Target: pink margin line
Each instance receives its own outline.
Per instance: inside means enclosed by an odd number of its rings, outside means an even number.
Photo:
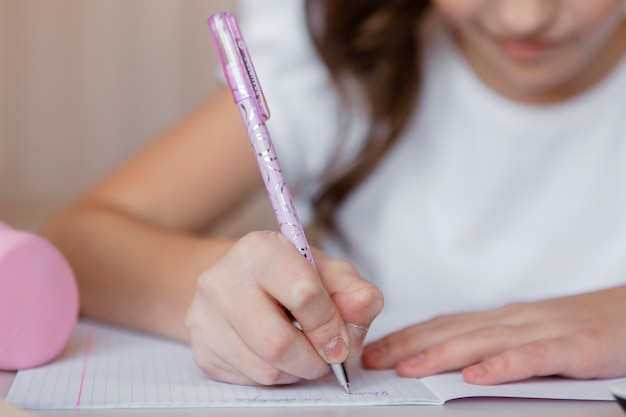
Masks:
[[[86,330],[83,355],[83,365],[78,395],[76,403],[76,407],[80,407],[83,388],[87,367],[88,360],[93,344],[93,334],[94,332],[92,326],[88,325],[88,327]]]

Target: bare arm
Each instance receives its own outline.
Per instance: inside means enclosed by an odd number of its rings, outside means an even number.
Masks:
[[[235,205],[256,187],[262,187],[257,168],[238,113],[228,90],[219,90],[210,101],[178,126],[161,137],[103,181],[67,210],[52,217],[44,227],[44,234],[65,253],[77,275],[81,296],[81,307],[84,314],[127,326],[180,339],[188,339],[184,324],[184,314],[193,297],[197,276],[232,246],[231,241],[207,239],[199,233]]]
[[[51,218],[45,228],[45,235],[67,256],[77,275],[83,313],[121,325],[191,342],[195,361],[210,377],[234,383],[253,384],[282,384],[324,376],[328,371],[328,363],[339,363],[359,352],[369,326],[382,307],[382,296],[377,288],[363,279],[351,265],[318,252],[318,272],[279,232],[254,232],[236,241],[208,237],[200,233],[256,188],[264,187],[238,112],[227,91],[221,90],[207,105],[128,162],[67,210]],[[289,310],[302,326],[302,331],[295,328],[284,309]]]

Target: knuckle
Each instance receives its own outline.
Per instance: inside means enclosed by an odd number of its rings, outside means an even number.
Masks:
[[[425,350],[421,353],[424,357],[423,366],[426,367],[433,366],[434,363],[442,358],[448,358],[450,353],[454,350],[452,344],[455,342],[447,341],[437,345]]]
[[[291,303],[294,308],[302,308],[308,306],[321,295],[320,285],[312,279],[307,279],[305,276],[293,283],[291,291],[292,301]]]
[[[219,299],[218,295],[220,292],[220,286],[218,281],[220,280],[220,275],[215,273],[211,270],[206,270],[200,274],[196,282],[196,295],[200,296],[203,299]]]
[[[473,336],[478,339],[487,340],[502,339],[500,338],[507,337],[510,333],[510,327],[506,325],[496,325],[492,326],[482,327],[473,331]]]
[[[187,313],[184,318],[184,324],[189,333],[192,334],[198,328],[198,324],[192,309],[189,309]]]
[[[488,360],[494,368],[505,374],[514,375],[524,374],[533,375],[545,364],[551,350],[549,341],[536,341],[522,346],[514,350],[505,352]]]
[[[307,327],[303,327],[303,331],[307,333],[307,337],[312,340],[328,342],[328,338],[335,336],[340,326],[344,326],[340,316],[333,313],[333,310],[327,309],[324,314],[318,317],[315,323],[310,323]]]
[[[375,316],[382,311],[384,304],[384,297],[382,291],[372,284],[368,284],[350,295],[350,301],[361,311],[365,311]]]
[[[510,355],[501,355],[490,359],[486,362],[491,364],[493,368],[499,370],[504,373],[511,374],[512,370],[516,368],[517,361]]]
[[[491,365],[492,370],[496,370],[501,373],[509,375],[518,375],[522,369],[526,373],[530,372],[532,375],[531,369],[536,367],[537,361],[532,358],[528,358],[528,353],[531,352],[530,345],[527,345],[517,350],[507,351],[493,357],[487,359],[486,362]]]
[[[247,233],[236,242],[233,248],[236,251],[241,251],[245,254],[251,255],[254,254],[264,253],[269,243],[276,240],[284,239],[280,233],[272,231],[253,231]]]
[[[201,307],[198,306],[197,300],[193,300],[185,315],[184,320],[184,324],[190,336],[193,340],[195,334],[201,334],[205,322]]]
[[[528,344],[522,347],[522,350],[526,357],[536,358],[540,359],[545,358],[549,355],[550,349],[550,344],[546,341],[541,340]]]
[[[284,381],[284,372],[266,363],[267,366],[265,366],[257,372],[254,378],[257,383],[263,385],[268,386],[280,384]]]
[[[350,309],[376,317],[382,310],[384,305],[384,297],[382,291],[376,286],[370,282],[361,278],[361,276],[352,264],[342,259],[335,259],[333,260],[338,266],[332,270],[337,272],[339,276],[344,276],[352,278],[360,278],[351,280],[351,284],[346,289],[345,293],[341,294],[331,294],[333,298],[340,296],[343,303],[347,303]],[[368,320],[374,317],[367,317]]]
[[[268,338],[260,345],[258,354],[266,361],[270,363],[276,363],[280,361],[283,361],[288,358],[292,354],[293,342],[291,336],[285,333],[274,334],[271,338]]]
[[[447,361],[457,357],[463,352],[465,346],[467,346],[467,342],[461,338],[451,338],[427,349],[423,353],[426,358],[427,358],[426,363],[431,362],[438,362]]]
[[[268,244],[269,232],[259,231],[254,231],[246,234],[238,239],[227,253],[224,259],[262,259],[266,258],[267,246]]]
[[[296,317],[303,331],[311,337],[313,333],[318,334],[326,334],[330,329],[334,329],[340,324],[341,318],[338,313],[330,298],[323,288],[312,280],[302,280],[299,282],[295,283],[291,290],[291,298],[289,307]],[[299,317],[299,313],[308,312],[305,317]]]
[[[246,233],[243,237],[241,237],[238,241],[236,245],[239,246],[245,246],[251,248],[257,248],[262,247],[265,243],[271,232],[267,231],[254,231]]]
[[[512,372],[521,369],[533,367],[533,369],[546,363],[549,356],[550,348],[548,341],[540,340],[523,345],[518,348],[508,352],[506,352],[498,357],[498,367],[508,372]]]
[[[410,354],[415,354],[422,350],[420,346],[416,346],[414,340],[411,338],[399,338],[394,340],[383,339],[382,341],[384,344],[383,346],[386,350],[394,352],[407,352]]]

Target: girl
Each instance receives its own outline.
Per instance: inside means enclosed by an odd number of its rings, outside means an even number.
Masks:
[[[273,115],[269,128],[303,220],[314,222],[323,229],[322,251],[314,252],[318,274],[278,232],[253,232],[235,241],[208,236],[202,232],[262,183],[237,110],[224,87],[207,104],[49,221],[44,233],[67,255],[78,277],[84,314],[191,342],[196,362],[211,378],[242,384],[283,384],[327,374],[327,363],[338,363],[360,352],[368,329],[382,307],[384,294],[386,311],[398,311],[410,324],[363,348],[363,365],[376,369],[395,367],[399,374],[413,378],[461,368],[468,383],[495,384],[541,375],[590,378],[626,376],[626,163],[626,57],[626,29],[623,0],[390,0],[384,1],[276,0],[240,2],[240,21]],[[291,311],[304,330],[295,329],[284,309]]]

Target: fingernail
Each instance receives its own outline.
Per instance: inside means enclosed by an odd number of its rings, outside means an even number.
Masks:
[[[348,332],[349,338],[352,345],[362,346],[368,331],[368,328],[361,326],[353,324],[348,324],[346,325]]]
[[[346,358],[348,354],[348,345],[346,341],[340,337],[337,337],[332,340],[322,349],[325,358],[328,363],[339,363],[343,362]]]

